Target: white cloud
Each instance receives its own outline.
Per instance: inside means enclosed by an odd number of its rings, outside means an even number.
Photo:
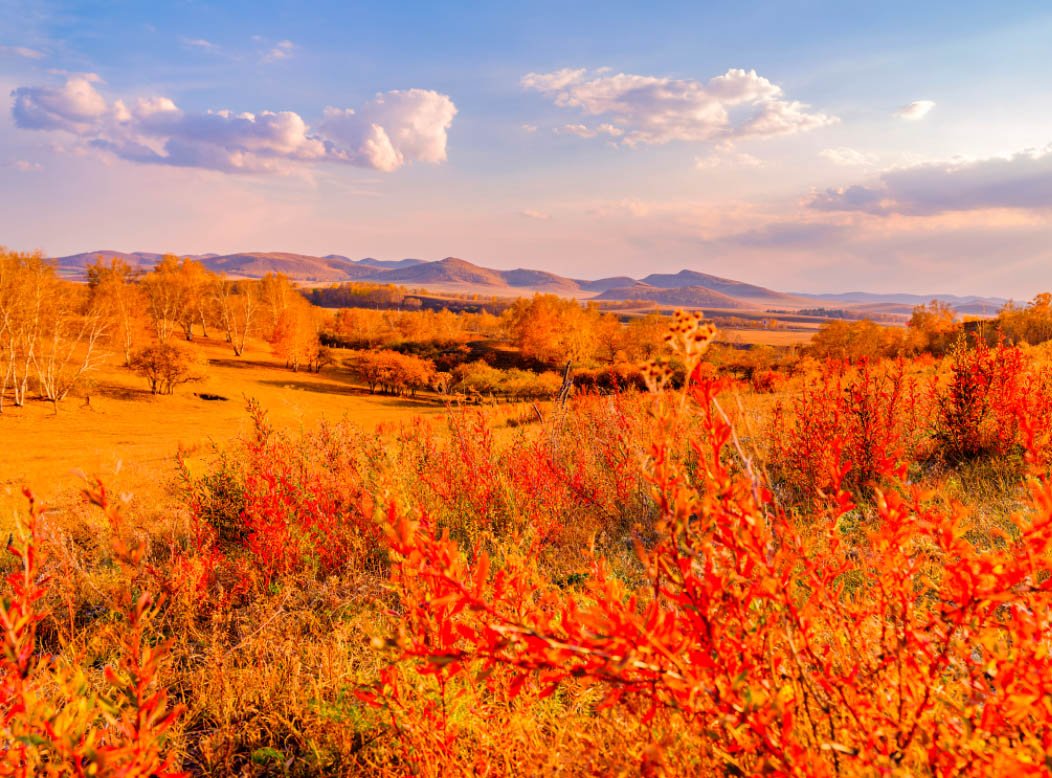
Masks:
[[[40,163],[19,159],[7,163],[7,166],[11,167],[21,172],[38,172],[44,169]]]
[[[695,157],[695,167],[699,170],[706,170],[725,167],[759,168],[765,164],[762,160],[752,155],[745,153],[731,153],[723,150],[723,152],[711,154],[706,157]]]
[[[327,108],[322,121],[315,130],[295,111],[236,113],[224,110],[187,114],[169,98],[161,96],[109,102],[94,88],[99,79],[90,75],[74,75],[58,87],[22,87],[14,91],[13,117],[18,128],[70,133],[87,146],[130,161],[236,172],[288,171],[295,164],[322,161],[340,162],[390,172],[414,161],[436,163],[446,160],[447,132],[457,111],[450,97],[429,90],[415,89],[382,93],[358,110]]]
[[[380,94],[359,110],[327,108],[319,130],[335,145],[329,150],[336,158],[386,171],[400,167],[408,160],[436,163],[446,161],[447,133],[457,112],[454,104],[448,96],[429,90],[411,89]]]
[[[524,88],[531,89],[545,93],[557,92],[581,81],[587,74],[587,69],[572,69],[566,68],[546,74],[529,73],[521,79],[521,84]]]
[[[915,121],[923,118],[936,106],[935,102],[928,100],[917,100],[901,107],[895,111],[895,116],[907,120]]]
[[[532,134],[537,132],[538,126],[534,124],[525,123],[521,125],[521,128],[524,132]]]
[[[32,60],[42,59],[45,55],[44,53],[31,48],[20,46],[12,46],[0,45],[0,54],[10,54],[27,59],[34,59]]]
[[[281,61],[292,57],[296,47],[290,40],[282,40],[262,55],[262,62],[267,63],[271,63]]]
[[[820,157],[836,165],[845,167],[860,166],[865,166],[874,164],[877,160],[876,156],[872,154],[866,153],[847,147],[826,148],[818,153]]]
[[[583,124],[578,123],[565,125],[554,129],[555,134],[562,135],[571,135],[583,138],[594,138],[600,135],[606,135],[617,138],[624,135],[624,130],[611,124],[601,124],[595,127],[589,127]]]
[[[814,195],[810,203],[811,208],[827,211],[858,211],[877,215],[900,214],[919,216],[986,209],[1013,209],[1023,211],[1052,211],[1052,144],[1042,149],[1028,150],[1007,157],[927,163],[884,171],[877,181],[866,184],[827,189]]]
[[[519,212],[524,217],[536,220],[548,220],[552,217],[549,213],[534,209],[525,209]]]
[[[582,124],[567,125],[577,136],[592,137],[604,133],[620,137],[624,145],[662,144],[674,141],[725,141],[738,138],[776,136],[806,131],[837,122],[835,117],[812,112],[803,103],[784,99],[782,89],[752,70],[732,69],[706,82],[619,73],[611,75],[607,70],[564,69],[548,73],[529,73],[521,79],[521,86],[547,96],[559,107],[576,110],[588,117],[603,117],[607,121],[597,126]],[[604,128],[617,128],[617,133],[605,132]]]
[[[68,77],[61,87],[21,87],[11,92],[14,99],[12,111],[17,126],[27,129],[60,129],[75,133],[89,129],[106,115],[109,110],[105,100],[92,85],[100,80],[95,74],[76,74]]]
[[[184,38],[180,38],[181,43],[185,46],[192,48],[196,48],[208,51],[218,51],[219,47],[215,44],[203,38]]]

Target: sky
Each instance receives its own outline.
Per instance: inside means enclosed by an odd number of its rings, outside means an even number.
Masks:
[[[696,270],[793,292],[862,291],[998,295],[1024,301],[1052,286],[1052,4],[1041,2],[858,2],[807,0],[772,2],[516,2],[59,2],[0,1],[0,245],[56,256],[99,249],[177,252],[285,251],[388,259],[457,257],[495,268],[529,267],[581,278]]]

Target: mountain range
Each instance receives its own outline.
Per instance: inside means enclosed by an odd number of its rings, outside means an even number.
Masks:
[[[340,255],[315,256],[281,252],[243,252],[239,253],[185,255],[230,278],[259,278],[268,273],[281,273],[298,282],[314,285],[355,281],[393,284],[443,293],[464,293],[508,297],[537,293],[551,293],[566,297],[609,301],[646,300],[662,305],[724,310],[789,310],[833,308],[878,314],[909,314],[911,307],[937,298],[963,314],[994,314],[1006,301],[1000,298],[975,296],[890,294],[851,292],[839,294],[787,293],[752,284],[686,269],[674,274],[651,274],[639,279],[620,276],[591,280],[570,278],[546,271],[529,269],[497,270],[452,257],[431,261],[419,259],[383,260],[367,258],[356,260]],[[70,279],[84,279],[87,266],[101,258],[106,261],[118,257],[136,269],[149,270],[164,256],[155,252],[125,252],[100,250],[55,258],[59,273]]]

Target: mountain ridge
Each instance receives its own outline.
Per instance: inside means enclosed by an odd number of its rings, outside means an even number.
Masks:
[[[357,260],[338,254],[318,256],[289,252],[246,251],[227,254],[208,253],[183,255],[232,278],[259,278],[268,273],[283,273],[295,281],[313,284],[352,282],[384,283],[449,293],[478,293],[494,296],[514,297],[527,293],[552,293],[586,300],[609,301],[643,300],[660,304],[724,310],[841,307],[877,311],[886,306],[887,312],[902,315],[903,308],[939,299],[962,313],[992,314],[1008,300],[976,295],[926,295],[863,292],[821,293],[782,292],[758,285],[688,269],[673,273],[652,273],[638,280],[624,275],[591,280],[570,278],[548,271],[526,268],[499,270],[451,256],[432,261],[419,259],[384,260],[368,257]],[[126,252],[103,249],[53,258],[60,273],[66,277],[83,280],[87,267],[97,259],[119,258],[138,270],[150,270],[164,254],[144,251]]]

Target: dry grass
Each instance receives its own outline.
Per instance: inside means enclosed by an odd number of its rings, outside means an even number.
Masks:
[[[725,343],[779,346],[788,346],[803,345],[809,343],[818,327],[811,329],[783,329],[773,330],[758,328],[725,329],[720,331],[717,342]]]
[[[90,387],[61,404],[57,416],[46,402],[33,401],[22,408],[6,407],[0,421],[0,532],[9,529],[15,509],[25,508],[20,488],[30,485],[41,498],[52,504],[65,504],[80,485],[76,470],[99,475],[114,489],[155,501],[175,474],[175,456],[180,449],[186,453],[193,467],[195,458],[209,455],[213,443],[224,445],[249,429],[250,421],[245,412],[245,398],[255,398],[266,408],[275,426],[290,429],[313,428],[321,419],[346,419],[366,429],[420,415],[442,414],[445,408],[433,398],[411,399],[371,395],[334,369],[315,374],[290,372],[270,355],[267,345],[260,343],[240,358],[233,357],[228,346],[220,341],[197,340],[196,346],[209,361],[207,380],[178,388],[174,396],[153,396],[146,389],[146,381],[113,363],[92,374]],[[195,396],[194,392],[227,396],[227,401],[207,401]]]

